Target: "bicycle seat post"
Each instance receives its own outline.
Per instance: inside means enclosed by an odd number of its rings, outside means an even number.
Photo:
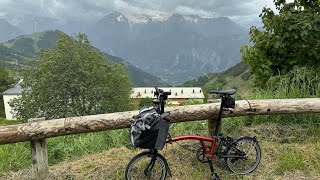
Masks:
[[[215,129],[215,134],[213,135],[218,136],[220,127],[221,125],[222,114],[225,106],[226,104],[227,99],[229,99],[231,95],[235,94],[236,92],[236,90],[235,89],[231,89],[229,90],[221,91],[215,90],[208,92],[211,94],[217,94],[221,96],[221,101],[220,108],[217,120],[216,128]]]
[[[217,121],[215,132],[215,136],[218,136],[220,127],[221,125],[222,116],[223,108],[224,108],[223,106],[225,98],[226,95],[221,95],[221,100],[219,112],[218,116]]]

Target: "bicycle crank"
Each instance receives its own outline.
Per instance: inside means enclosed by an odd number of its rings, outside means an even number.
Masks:
[[[197,150],[196,155],[196,157],[199,162],[204,163],[208,163],[209,159],[205,153],[202,147],[201,147]]]

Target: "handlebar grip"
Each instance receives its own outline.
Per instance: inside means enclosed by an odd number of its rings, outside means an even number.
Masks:
[[[171,92],[165,92],[162,94],[167,95],[171,95]]]

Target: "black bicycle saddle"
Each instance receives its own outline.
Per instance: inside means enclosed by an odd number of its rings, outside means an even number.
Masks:
[[[219,91],[217,90],[213,90],[208,93],[212,94],[219,94],[228,95],[232,95],[236,93],[236,89],[230,89],[228,90]]]

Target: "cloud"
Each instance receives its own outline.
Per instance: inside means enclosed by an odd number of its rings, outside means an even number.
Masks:
[[[263,7],[266,6],[274,8],[272,0],[246,0],[242,1],[238,0],[0,0],[0,16],[7,14],[26,15],[43,16],[66,20],[95,21],[113,11],[119,11],[124,13],[139,14],[146,14],[150,15],[176,13],[183,14],[204,16],[207,17],[217,17],[224,16],[229,17],[239,23],[246,26],[252,23],[260,22],[259,17],[258,17]]]
[[[212,12],[206,11],[202,9],[196,9],[186,6],[177,6],[174,11],[174,13],[182,14],[193,15],[197,15],[206,17],[210,17],[217,16],[215,12]]]

